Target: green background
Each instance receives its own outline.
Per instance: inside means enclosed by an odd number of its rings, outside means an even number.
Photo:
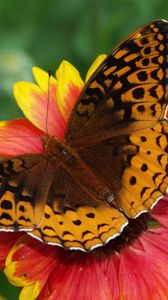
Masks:
[[[13,83],[18,80],[32,80],[31,67],[36,65],[47,70],[55,71],[62,59],[70,60],[78,69],[84,75],[89,66],[98,54],[103,53],[109,53],[113,47],[127,35],[142,25],[159,18],[168,19],[168,0],[162,0],[87,0],[35,0],[24,1],[18,0],[0,0],[0,120],[9,119],[21,115],[21,114],[16,106],[12,92]],[[1,273],[0,278],[0,293],[9,300],[13,300],[18,299],[19,289],[15,288],[8,284],[6,280]]]

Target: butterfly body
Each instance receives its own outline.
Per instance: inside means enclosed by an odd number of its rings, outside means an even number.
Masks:
[[[44,148],[49,154],[50,159],[53,161],[53,169],[60,168],[64,169],[67,173],[71,177],[77,182],[80,187],[87,191],[88,195],[88,199],[90,197],[95,200],[95,205],[92,201],[93,206],[96,205],[96,201],[104,200],[108,199],[107,194],[109,198],[112,193],[103,179],[100,175],[95,173],[91,166],[86,163],[80,156],[78,152],[73,148],[65,141],[61,141],[53,137],[43,137]],[[88,201],[87,199],[82,202],[84,206]],[[74,207],[80,203],[74,201]],[[58,170],[55,170],[55,174],[57,174]]]
[[[20,230],[29,231],[32,236],[52,245],[58,245],[68,249],[91,250],[106,243],[120,235],[131,219],[136,219],[142,214],[150,211],[167,192],[168,182],[167,168],[168,164],[168,109],[167,76],[168,60],[168,23],[162,20],[158,20],[137,30],[118,46],[113,51],[102,63],[88,81],[75,105],[68,122],[64,140],[59,140],[55,137],[45,136],[42,140],[45,153],[23,155],[5,160],[0,163],[0,230]]]

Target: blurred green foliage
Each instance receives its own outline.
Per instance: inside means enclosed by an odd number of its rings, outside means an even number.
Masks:
[[[83,76],[95,57],[101,53],[109,53],[113,47],[132,31],[144,24],[159,18],[168,19],[168,0],[113,0],[52,0],[48,1],[42,0],[30,1],[12,0],[0,1],[0,119],[9,119],[21,115],[15,104],[12,89],[13,83],[18,80],[32,80],[31,67],[35,65],[54,72],[61,60],[66,59],[72,62],[80,71]],[[4,295],[9,300],[13,300],[18,299],[18,289],[12,288],[1,275],[0,280],[0,294]]]

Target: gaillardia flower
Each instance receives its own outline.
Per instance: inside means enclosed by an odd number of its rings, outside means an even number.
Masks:
[[[147,216],[142,216],[136,220],[132,220],[123,233],[105,246],[86,253],[79,251],[68,251],[56,246],[50,246],[35,239],[25,233],[0,232],[0,265],[11,283],[22,288],[20,295],[20,300],[57,300],[131,300],[150,300],[163,300],[168,298],[168,197],[164,197]],[[79,73],[70,63],[63,61],[56,72],[56,79],[52,75],[49,80],[48,73],[36,67],[33,68],[33,74],[37,83],[23,82],[16,83],[14,87],[14,94],[18,104],[26,118],[0,122],[0,157],[7,157],[30,153],[44,153],[42,138],[45,133],[63,139],[67,122],[73,107],[84,85]],[[104,55],[96,60],[89,70],[85,80],[87,80],[103,59]]]

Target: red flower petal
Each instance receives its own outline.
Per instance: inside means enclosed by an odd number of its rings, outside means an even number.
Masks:
[[[22,234],[23,233],[12,233],[0,232],[0,268],[4,268],[5,264],[5,261],[8,254],[11,248],[17,240]]]
[[[151,271],[147,280],[147,284],[148,288],[153,285],[154,282],[155,286],[155,287],[150,295],[151,296],[147,299],[161,300],[159,299],[166,300],[167,300],[168,290],[168,284],[167,286],[168,280],[168,230],[164,228],[156,228],[151,231],[152,232],[147,232],[142,236],[140,240],[145,252],[146,257],[148,261],[148,265],[147,268],[149,269],[145,269],[145,273],[147,273],[151,268]],[[152,270],[151,265],[152,267],[153,265],[153,273]]]
[[[162,199],[161,199],[151,212],[151,214],[158,222],[166,227],[168,227],[168,196],[166,196]]]
[[[107,267],[106,267],[104,272],[105,272],[108,284],[111,291],[112,297],[113,300],[119,300],[120,298],[120,289],[118,276],[119,272],[119,270],[120,256],[115,253],[111,253],[111,255],[109,256],[107,256],[106,261]],[[105,265],[104,261],[103,264]]]
[[[45,282],[45,281],[53,268],[57,263],[59,259],[60,248],[56,248],[51,246],[47,246],[47,245],[36,240],[27,235],[25,235],[18,240],[11,250],[9,254],[7,259],[5,272],[9,275],[9,279],[14,283],[16,278],[17,285],[22,286],[23,281],[29,284],[35,281]],[[14,272],[15,273],[11,273],[11,269],[13,269],[13,265],[15,265]]]
[[[75,252],[77,253],[69,253],[65,260],[60,261],[60,264],[52,272],[43,290],[37,300],[56,300],[54,299],[65,300],[63,299],[70,300],[78,299],[87,300],[113,300],[110,290],[108,282],[105,275],[100,267],[99,262],[98,263],[99,258],[94,257],[94,254],[85,254]]]
[[[8,121],[4,121],[0,122],[0,156],[4,156],[2,157],[17,155],[31,153],[39,153],[43,152],[43,148],[42,143],[40,137],[45,134],[44,133],[38,129],[27,120],[25,119],[15,119],[17,120]]]
[[[151,275],[155,270],[152,263],[150,258],[144,255],[143,251],[132,249],[125,248],[122,252],[120,258],[119,278],[120,290],[120,295],[121,299],[128,300],[136,299],[137,300],[147,300],[152,299],[153,291],[157,289],[157,285],[155,280],[151,279],[149,283],[148,282],[149,278],[153,276]]]

